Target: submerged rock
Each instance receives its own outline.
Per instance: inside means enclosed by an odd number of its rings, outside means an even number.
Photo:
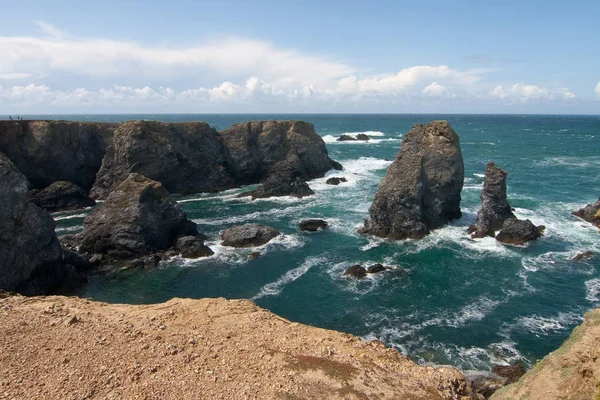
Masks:
[[[320,219],[310,219],[306,220],[302,220],[299,225],[300,230],[304,231],[308,231],[312,232],[325,229],[328,225],[329,224],[325,221]]]
[[[96,204],[85,192],[82,188],[70,182],[62,181],[58,181],[43,189],[34,189],[28,192],[28,197],[31,202],[44,209],[51,212],[55,211],[72,210],[88,207],[92,206]]]
[[[29,183],[25,177],[7,157],[0,153],[0,289],[31,295],[48,294],[64,283],[69,277],[69,271],[62,262],[63,252],[54,230],[55,226],[52,217],[45,211],[28,201],[27,196]]]
[[[356,135],[356,137],[351,136],[345,134],[340,136],[337,140],[338,141],[369,141],[370,137],[365,134],[361,133]]]
[[[171,197],[163,185],[139,174],[130,174],[108,197],[105,202],[91,212],[84,220],[84,228],[79,237],[81,251],[91,254],[101,254],[105,255],[104,259],[127,260],[149,255],[172,247],[179,236],[197,236],[196,224],[187,219],[186,215]]]
[[[345,276],[351,276],[355,278],[361,279],[365,277],[366,277],[367,273],[366,269],[360,265],[354,265],[345,270],[346,271],[342,274]]]
[[[370,216],[361,232],[392,239],[420,238],[451,220],[461,217],[460,203],[464,177],[464,167],[458,136],[447,121],[435,121],[425,125],[416,125],[406,136],[394,162],[390,165],[385,176],[381,182],[369,211]]]
[[[590,223],[591,223],[600,228],[600,199],[594,203],[592,203],[581,209],[572,213],[574,215]]]
[[[501,230],[496,237],[497,241],[507,244],[518,245],[522,245],[526,243],[537,239],[542,236],[545,226],[541,225],[536,227],[529,219],[525,220],[520,220],[513,218],[505,221]]]
[[[327,179],[326,184],[333,185],[338,185],[343,182],[347,182],[347,179],[343,177],[332,177]]]
[[[592,257],[594,256],[594,252],[590,251],[585,251],[587,252],[580,253],[573,257],[571,261],[576,262],[582,261],[583,259]]]
[[[264,245],[281,233],[274,228],[258,224],[250,223],[248,224],[233,226],[225,230],[221,235],[222,243],[224,246],[237,247],[252,247]]]
[[[137,173],[161,183],[170,193],[187,194],[206,192],[213,192],[233,187],[237,185],[227,171],[223,145],[221,137],[215,129],[203,122],[167,123],[152,121],[131,121],[120,124],[114,133],[113,140],[107,151],[91,193],[92,197],[102,199],[107,197],[131,173]]]
[[[381,264],[373,264],[367,268],[367,272],[370,273],[377,273],[385,271],[387,268]]]
[[[507,199],[506,190],[506,180],[507,172],[499,168],[491,161],[485,168],[485,178],[482,192],[480,197],[482,205],[477,216],[477,222],[475,226],[471,228],[473,238],[481,238],[487,236],[494,237],[496,231],[501,229],[505,221],[510,218],[516,218],[513,213]]]
[[[214,253],[209,247],[205,245],[204,240],[205,240],[202,236],[198,235],[199,236],[187,236],[181,237],[176,240],[175,249],[179,251],[182,257],[187,258],[196,259],[194,258],[207,257],[213,255]]]

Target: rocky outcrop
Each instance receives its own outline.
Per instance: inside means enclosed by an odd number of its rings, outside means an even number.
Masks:
[[[369,212],[369,218],[361,232],[392,239],[420,238],[451,220],[461,217],[460,204],[464,175],[463,161],[458,136],[447,121],[435,121],[425,125],[417,125],[407,134],[397,155],[379,186]]]
[[[480,196],[482,204],[477,216],[477,224],[469,229],[473,230],[472,237],[477,238],[488,236],[494,237],[496,231],[501,229],[505,221],[510,218],[516,218],[508,202],[506,192],[506,180],[507,172],[499,168],[491,161],[485,168],[485,178],[482,191]]]
[[[102,255],[103,262],[129,260],[135,259],[172,248],[176,243],[177,237],[188,236],[197,236],[197,225],[188,219],[185,214],[171,197],[163,185],[139,174],[130,174],[108,197],[105,202],[91,212],[84,220],[84,229],[78,236],[79,250],[91,255],[98,254]]]
[[[58,181],[43,189],[34,189],[29,191],[28,198],[31,202],[44,209],[51,212],[66,210],[73,210],[92,206],[96,204],[85,192],[82,188],[70,182],[62,181]]]
[[[203,122],[167,123],[152,121],[133,121],[120,124],[115,131],[91,193],[92,198],[104,199],[131,173],[137,173],[159,182],[171,193],[186,194],[205,192],[213,192],[233,187],[237,185],[227,171],[223,145],[221,137],[215,129]]]
[[[327,179],[326,184],[333,185],[339,185],[340,183],[347,182],[347,179],[343,177],[332,177]]]
[[[581,209],[572,213],[574,215],[594,225],[600,229],[600,199],[594,203],[592,203]]]
[[[360,265],[353,265],[346,269],[343,274],[345,276],[349,276],[360,279],[364,278],[367,274],[367,270],[363,267]]]
[[[368,141],[371,139],[368,135],[360,133],[354,137],[350,135],[344,134],[340,136],[337,140],[338,141]]]
[[[381,264],[372,264],[374,265],[370,265],[367,269],[367,273],[377,273],[385,271],[387,268]]]
[[[214,253],[209,247],[205,245],[204,241],[204,237],[200,236],[185,236],[177,239],[175,246],[175,249],[179,251],[182,257],[194,259],[204,257],[212,256]]]
[[[573,400],[600,399],[600,388],[597,384],[600,380],[600,308],[586,314],[584,322],[580,326],[576,327],[569,338],[555,351],[551,353],[539,362],[514,384],[502,388],[492,395],[491,400],[515,400],[519,399],[538,400],[568,399]]]
[[[305,231],[314,232],[325,229],[328,225],[328,224],[325,220],[317,219],[309,219],[307,220],[302,220],[299,225],[300,230]]]
[[[264,245],[281,233],[274,228],[258,224],[250,223],[248,224],[233,226],[225,230],[221,235],[222,243],[224,246],[237,247],[254,247]]]
[[[570,260],[574,262],[579,262],[585,259],[593,257],[595,253],[591,251],[587,251],[585,252],[579,253]]]
[[[107,304],[74,297],[38,297],[4,296],[0,294],[0,356],[2,393],[11,398],[56,400],[93,398],[104,399],[203,399],[220,400],[243,399],[286,399],[473,400],[462,373],[452,367],[420,366],[378,341],[369,342],[352,335],[292,322],[259,307],[247,300],[203,299],[173,299],[165,303],[145,305]],[[55,380],[38,371],[53,371]]]
[[[64,121],[0,121],[0,152],[4,153],[21,171],[32,184],[34,188],[41,189],[45,188],[57,181],[69,181],[79,186],[87,193],[92,187],[106,151],[107,144],[111,141],[112,133],[119,124]]]
[[[544,225],[536,226],[529,220],[520,220],[513,218],[505,221],[501,230],[496,237],[498,241],[505,244],[518,245],[522,245],[528,242],[533,241],[542,236],[545,229]]]
[[[69,272],[62,263],[63,252],[54,230],[55,226],[52,217],[46,212],[27,200],[29,184],[26,178],[8,158],[0,153],[0,289],[32,295],[49,293],[65,282],[69,276]]]

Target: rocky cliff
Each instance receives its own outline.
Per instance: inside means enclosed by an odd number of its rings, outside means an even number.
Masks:
[[[416,125],[405,138],[395,160],[388,169],[386,175],[380,183],[369,211],[370,218],[366,222],[362,232],[393,239],[420,238],[451,220],[461,217],[460,203],[464,177],[464,168],[459,138],[447,121],[436,121],[423,125]]]
[[[0,152],[4,153],[20,170],[32,184],[34,188],[43,189],[58,181],[68,181],[74,183],[89,192],[94,182],[114,130],[118,124],[63,121],[0,121]]]
[[[492,395],[491,400],[595,400],[600,399],[600,308],[586,314],[583,324],[576,328],[566,342],[558,349],[547,356],[539,362],[516,383],[503,388]]]
[[[246,300],[204,299],[199,300],[173,299],[166,303],[153,305],[110,305],[77,298],[57,297],[24,298],[19,296],[4,297],[0,295],[0,386],[4,395],[9,398],[64,399],[68,398],[217,399],[362,399],[465,400],[472,398],[462,373],[453,368],[420,366],[379,342],[365,342],[354,336],[291,322],[260,308]]]

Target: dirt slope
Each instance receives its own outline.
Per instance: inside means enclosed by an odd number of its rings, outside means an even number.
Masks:
[[[467,399],[465,382],[461,373],[451,368],[420,367],[379,342],[364,342],[354,336],[289,322],[245,300],[205,299],[197,300],[175,299],[162,304],[141,306],[104,304],[77,298],[9,296],[0,300],[0,398],[17,399],[404,399]]]

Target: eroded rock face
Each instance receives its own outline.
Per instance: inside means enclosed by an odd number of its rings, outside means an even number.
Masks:
[[[226,170],[222,141],[217,131],[204,122],[166,123],[154,121],[133,121],[120,124],[114,133],[113,140],[107,151],[91,193],[92,198],[104,199],[131,173],[137,173],[159,182],[171,193],[186,194],[205,192],[213,192],[234,187],[235,183]]]
[[[85,192],[82,188],[70,182],[62,181],[58,181],[43,189],[34,189],[28,192],[28,198],[31,202],[44,209],[51,212],[65,210],[73,210],[92,206],[96,204]]]
[[[472,235],[473,238],[481,238],[487,236],[494,237],[496,231],[501,229],[505,221],[510,218],[516,218],[513,213],[507,199],[506,190],[506,180],[507,172],[499,168],[491,161],[485,168],[485,178],[482,192],[480,197],[482,204],[481,208],[478,213],[476,226],[472,227],[474,231]]]
[[[237,247],[252,247],[264,245],[281,233],[274,228],[258,224],[248,224],[233,226],[225,230],[221,235],[222,243],[224,246]]]
[[[600,199],[594,203],[592,203],[581,209],[572,213],[574,215],[586,221],[591,223],[600,228]]]
[[[526,243],[537,239],[542,236],[545,226],[535,226],[529,219],[525,220],[520,220],[513,218],[505,221],[501,230],[496,237],[496,240],[506,244],[518,245],[522,245]]]
[[[425,125],[416,125],[406,136],[394,162],[390,165],[384,178],[381,182],[369,211],[370,218],[366,221],[362,232],[393,239],[420,238],[451,220],[461,217],[460,203],[464,177],[464,167],[458,136],[447,121],[435,121]]]
[[[63,266],[62,260],[63,252],[54,230],[55,226],[52,218],[48,213],[27,200],[29,183],[25,177],[7,157],[0,153],[0,288],[9,291],[14,291],[29,295],[47,294],[62,284],[68,278],[68,273]]]
[[[174,245],[177,238],[181,236],[196,236],[197,232],[196,224],[186,218],[185,214],[171,197],[163,185],[140,174],[130,174],[108,197],[104,203],[92,211],[84,220],[84,229],[79,236],[80,251],[91,254],[101,254],[105,256],[105,260],[128,260],[148,255],[159,251],[168,249]]]
[[[204,244],[204,237],[200,236],[185,236],[177,239],[175,247],[180,253],[182,257],[187,258],[195,259],[196,258],[207,257],[213,255],[214,253],[209,247]]]
[[[0,150],[16,165],[32,184],[34,188],[40,189],[45,188],[57,181],[69,181],[79,186],[87,193],[92,187],[106,151],[107,144],[111,141],[112,133],[119,124],[64,121],[0,121]]]

